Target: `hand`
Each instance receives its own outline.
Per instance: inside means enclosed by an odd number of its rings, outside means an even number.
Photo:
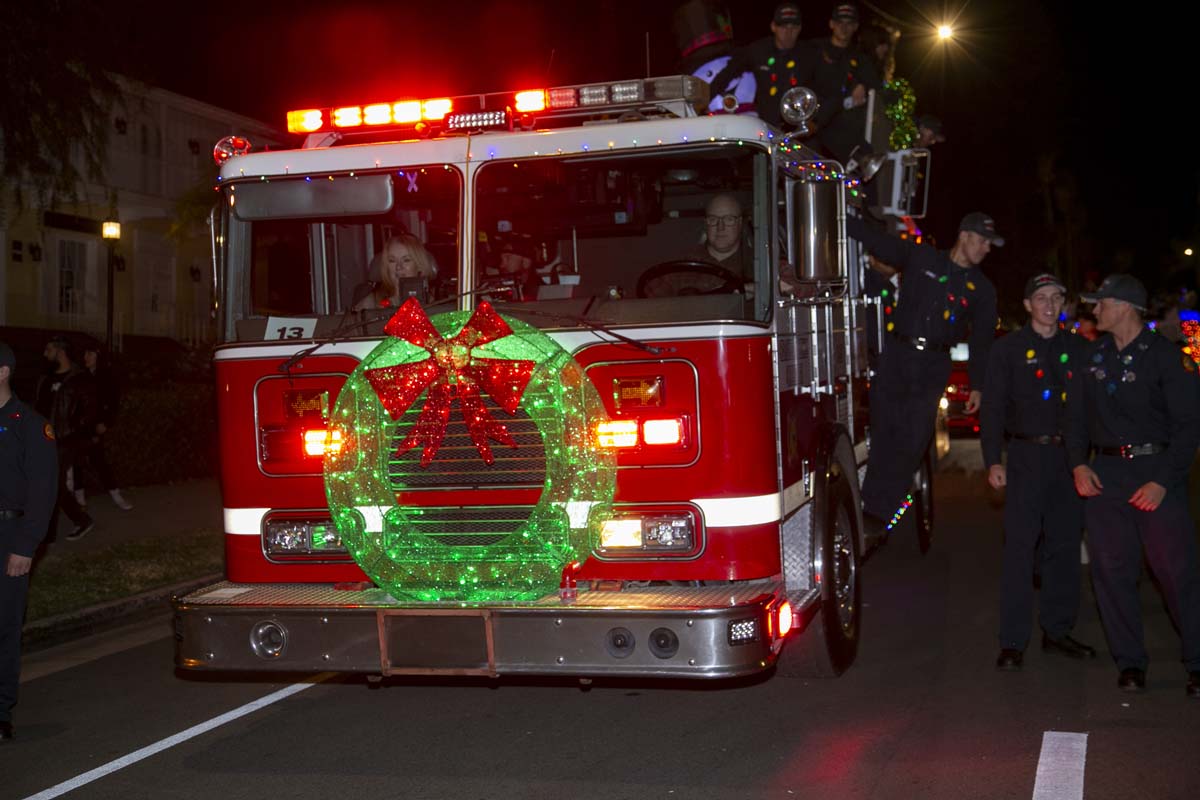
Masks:
[[[853,106],[860,106],[866,102],[867,92],[865,85],[861,84],[857,84],[853,89],[850,95],[853,101]]]
[[[1165,496],[1166,488],[1156,482],[1150,481],[1141,486],[1129,499],[1130,504],[1142,511],[1152,511],[1158,508]]]
[[[989,485],[995,489],[1000,489],[1006,486],[1006,467],[1002,464],[996,464],[989,467],[987,478]]]
[[[1103,486],[1097,474],[1088,465],[1079,465],[1073,469],[1073,476],[1076,490],[1079,495],[1083,497],[1092,497],[1099,496],[1102,492]]]
[[[981,390],[972,390],[969,394],[968,399],[964,407],[965,414],[973,414],[977,412],[981,406],[982,394]]]
[[[19,577],[29,573],[32,565],[32,558],[15,554],[10,554],[8,559],[6,571],[7,576],[12,577]]]

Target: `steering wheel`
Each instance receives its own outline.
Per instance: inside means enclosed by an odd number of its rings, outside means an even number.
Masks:
[[[638,279],[636,286],[636,296],[640,298],[651,297],[647,292],[648,286],[654,281],[669,275],[680,273],[702,274],[719,278],[722,282],[720,286],[707,290],[691,287],[682,288],[676,292],[676,296],[693,295],[710,295],[742,292],[745,281],[743,277],[723,267],[709,262],[690,259],[679,259],[659,263],[644,271]]]

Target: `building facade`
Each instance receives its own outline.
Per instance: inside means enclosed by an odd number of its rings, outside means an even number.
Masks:
[[[123,335],[163,336],[189,342],[211,341],[215,333],[210,313],[213,281],[207,210],[215,174],[212,147],[228,134],[247,137],[257,149],[279,147],[287,135],[261,122],[167,91],[120,80],[121,94],[112,106],[104,182],[79,185],[76,200],[51,209],[30,206],[18,210],[12,202],[0,207],[0,237],[4,256],[0,266],[0,325],[86,332],[103,341],[109,328],[108,291],[110,261],[113,275],[112,315],[113,347],[119,349]],[[120,239],[103,239],[101,225],[114,218],[120,225]]]

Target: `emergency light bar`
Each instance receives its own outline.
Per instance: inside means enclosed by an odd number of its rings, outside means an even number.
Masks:
[[[424,136],[435,131],[510,129],[517,123],[522,127],[531,127],[537,118],[623,110],[672,102],[684,102],[700,108],[708,102],[708,85],[698,77],[681,75],[530,90],[420,100],[414,99],[390,102],[288,111],[288,132],[306,134],[335,131],[348,133],[404,129]]]

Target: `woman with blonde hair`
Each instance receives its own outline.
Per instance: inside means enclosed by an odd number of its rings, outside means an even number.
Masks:
[[[401,293],[406,280],[417,278],[432,280],[436,272],[435,260],[417,237],[408,233],[401,233],[393,236],[388,240],[381,252],[379,275],[379,280],[374,286],[373,291],[355,305],[354,310],[365,310],[379,308],[397,307],[407,299],[407,294],[402,297]]]

